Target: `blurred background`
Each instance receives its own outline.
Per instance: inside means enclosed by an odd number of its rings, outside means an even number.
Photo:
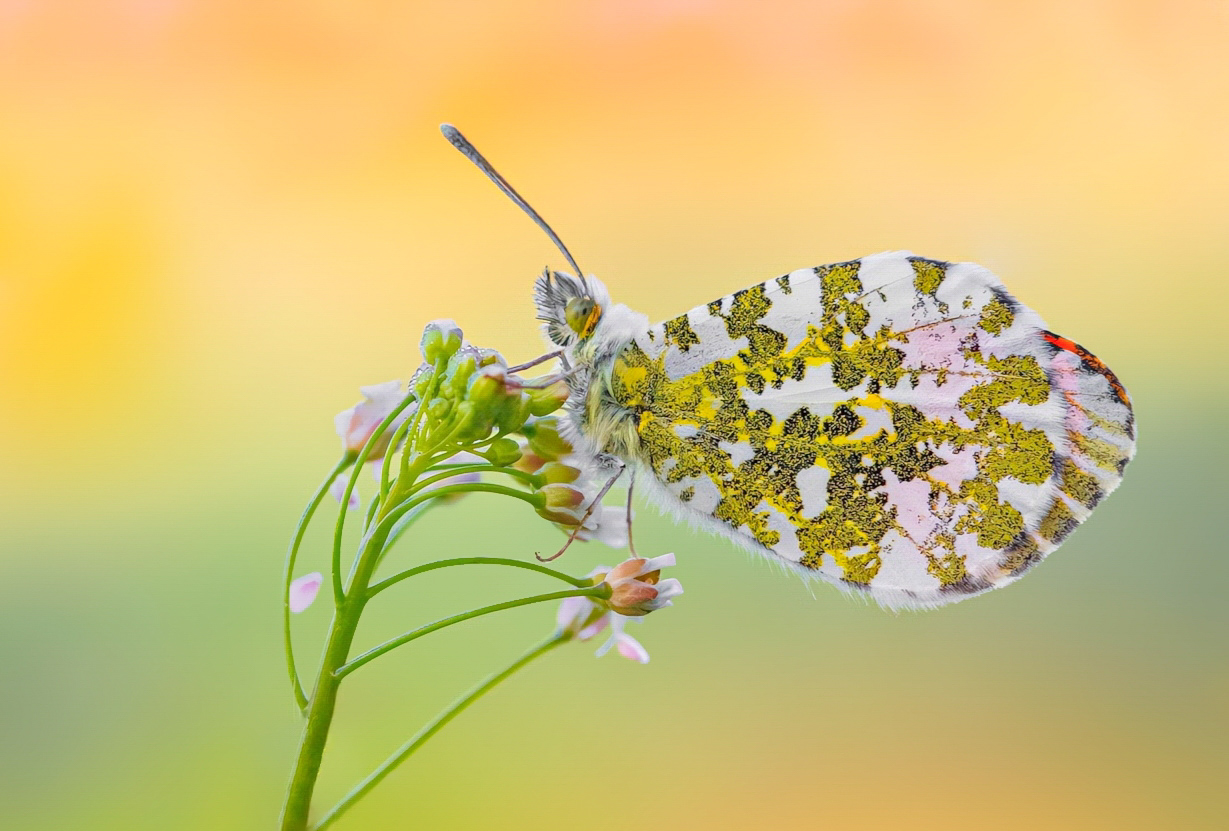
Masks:
[[[723,542],[673,525],[642,504],[636,536],[644,553],[677,552],[686,596],[635,631],[654,659],[641,667],[576,644],[531,667],[468,712],[336,826],[340,828],[675,829],[1223,829],[1229,764],[1229,561],[1223,544],[1229,236],[1229,2],[751,2],[684,0],[354,2],[350,0],[3,0],[0,11],[0,824],[7,829],[272,829],[301,729],[281,662],[279,584],[284,548],[303,504],[339,454],[331,416],[358,400],[358,386],[410,375],[423,323],[453,316],[473,341],[521,361],[541,353],[529,288],[544,264],[564,265],[546,238],[438,135],[438,122],[454,121],[554,225],[586,270],[602,276],[618,299],[658,320],[795,268],[895,249],[988,265],[1054,328],[1103,356],[1134,394],[1142,443],[1120,491],[1047,563],[1018,585],[935,612],[893,615],[785,576]],[[554,610],[539,605],[457,627],[398,652],[347,681],[317,794],[323,810],[457,693],[547,633]],[[401,563],[464,553],[525,557],[558,544],[558,532],[516,505],[475,496],[424,521],[398,556]],[[426,576],[382,595],[358,636],[363,645],[472,605],[547,590],[538,576],[461,569]],[[296,620],[303,663],[312,664],[328,619],[323,602]],[[573,548],[563,566],[578,573],[620,556],[595,544]],[[324,566],[324,530],[316,528],[300,571]]]

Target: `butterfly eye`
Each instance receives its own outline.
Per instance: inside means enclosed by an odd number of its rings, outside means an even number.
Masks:
[[[595,327],[601,315],[601,307],[594,302],[592,298],[585,296],[577,296],[568,300],[564,312],[565,320],[569,328],[582,338],[589,336]]]

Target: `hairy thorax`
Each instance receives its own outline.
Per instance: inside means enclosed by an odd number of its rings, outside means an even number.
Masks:
[[[648,329],[648,319],[622,305],[615,305],[606,312],[592,337],[574,346],[567,357],[576,373],[571,383],[571,393],[567,409],[573,443],[592,456],[609,455],[637,462],[642,455],[637,428],[638,413],[617,401],[612,386],[612,368],[618,355],[631,344],[637,333]]]

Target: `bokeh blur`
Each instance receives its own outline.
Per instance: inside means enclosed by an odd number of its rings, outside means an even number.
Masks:
[[[635,631],[653,656],[645,667],[574,644],[527,670],[465,714],[340,823],[338,829],[1208,829],[1229,827],[1229,570],[1224,527],[1229,204],[1229,2],[640,0],[459,2],[455,0],[2,0],[0,27],[0,825],[6,829],[272,829],[300,733],[281,658],[279,584],[283,553],[300,508],[339,453],[331,416],[356,401],[358,386],[409,376],[424,322],[453,316],[473,341],[521,361],[541,352],[529,287],[544,264],[563,265],[546,238],[438,135],[439,121],[458,123],[622,301],[658,320],[788,270],[893,249],[986,264],[1058,331],[1090,347],[1116,370],[1135,397],[1141,447],[1121,489],[1044,565],[1018,585],[935,612],[892,615],[795,578],[640,506],[637,540],[645,554],[677,551],[686,596]],[[347,681],[318,792],[322,810],[459,691],[548,632],[553,610],[538,605],[457,627],[397,652]],[[558,544],[555,529],[508,501],[473,496],[425,521],[398,556],[404,562],[465,553],[527,557]],[[426,576],[383,594],[358,638],[368,644],[471,605],[544,590],[541,577],[471,568]],[[328,613],[322,602],[296,620],[305,664],[317,656]],[[578,574],[619,556],[592,543],[560,561]],[[323,567],[325,531],[316,528],[301,570]]]

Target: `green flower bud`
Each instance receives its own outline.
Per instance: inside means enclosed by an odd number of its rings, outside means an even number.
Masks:
[[[585,493],[569,484],[547,484],[537,494],[541,499],[541,505],[537,510],[538,514],[551,521],[571,527],[579,525],[584,514]]]
[[[472,376],[466,398],[475,405],[493,410],[502,404],[506,393],[504,380],[499,373],[486,369],[482,369]]]
[[[479,355],[478,362],[479,367],[485,367],[494,365],[507,366],[501,354],[494,349],[478,348]]]
[[[550,462],[538,468],[537,473],[546,484],[565,484],[574,482],[581,474],[580,469],[558,462]]]
[[[533,416],[540,417],[548,415],[560,409],[568,399],[569,389],[565,381],[561,380],[541,389],[532,389],[528,391],[530,402],[530,411]]]
[[[521,430],[530,415],[530,400],[523,392],[506,397],[496,416],[496,423],[503,432],[515,432]]]
[[[544,465],[544,460],[539,457],[529,449],[528,442],[524,440],[517,443],[522,455],[514,465],[517,469],[527,473],[535,473],[541,469]]]
[[[521,451],[516,441],[507,437],[502,437],[491,444],[487,452],[487,459],[493,464],[501,466],[511,465],[521,458]]]
[[[417,399],[421,401],[428,393],[434,377],[434,373],[431,367],[423,365],[416,372],[410,382],[410,388]]]
[[[557,418],[552,417],[547,417],[524,423],[521,431],[528,441],[530,450],[536,455],[546,461],[556,461],[571,453],[574,448],[560,435]]]
[[[426,411],[428,417],[434,420],[439,421],[444,419],[452,409],[452,402],[442,398],[436,398],[429,402]]]
[[[461,330],[453,320],[443,319],[431,322],[425,327],[420,344],[423,356],[427,362],[434,365],[437,361],[447,359],[457,352],[462,347],[463,335]]]
[[[477,364],[473,350],[466,349],[452,356],[445,372],[446,379],[445,384],[453,390],[458,396],[466,391],[471,377],[477,369]]]
[[[489,436],[493,426],[493,414],[489,408],[478,406],[469,401],[461,401],[456,408],[456,417],[458,424],[457,440],[461,442],[468,442],[479,441]]]

